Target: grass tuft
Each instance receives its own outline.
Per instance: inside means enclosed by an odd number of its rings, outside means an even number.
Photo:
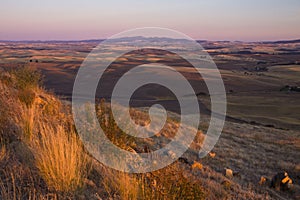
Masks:
[[[32,143],[33,152],[35,156],[36,160],[36,165],[47,184],[49,188],[57,191],[68,192],[72,192],[79,188],[83,185],[83,181],[87,174],[87,157],[81,144],[78,137],[76,136],[75,132],[67,132],[63,126],[59,125],[55,127],[43,122],[39,122],[39,134],[34,137]]]

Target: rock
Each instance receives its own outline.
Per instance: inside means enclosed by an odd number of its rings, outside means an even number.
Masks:
[[[170,149],[167,153],[169,157],[170,156],[173,160],[174,159],[176,158],[176,154],[172,151]]]
[[[261,176],[259,183],[259,185],[265,185],[267,180],[267,178],[263,176]]]
[[[155,166],[159,163],[155,160],[154,159],[152,163],[153,165],[154,166]]]
[[[203,165],[200,163],[196,161],[195,160],[192,166],[193,171],[194,170],[199,169],[197,170],[202,170],[203,169]]]
[[[209,152],[209,156],[212,158],[214,158],[216,155],[217,154],[213,152]]]
[[[287,172],[280,172],[273,176],[273,177],[271,181],[271,187],[276,189],[278,191],[286,191],[291,189],[293,185],[293,182],[291,178],[289,177]]]
[[[224,176],[230,179],[234,178],[233,177],[233,170],[232,170],[228,168],[224,168],[224,173],[223,171]]]

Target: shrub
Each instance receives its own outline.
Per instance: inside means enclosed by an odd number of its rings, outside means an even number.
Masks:
[[[12,73],[15,79],[15,84],[17,88],[17,89],[21,90],[38,87],[41,82],[41,80],[42,78],[40,73],[36,70],[32,68],[24,66],[13,71],[12,72]]]
[[[140,194],[142,197],[142,199],[199,199],[199,200],[207,198],[206,192],[202,185],[201,181],[197,180],[190,175],[184,173],[184,171],[177,162],[171,165],[165,168],[155,172],[144,174],[139,175],[139,184],[141,187]]]

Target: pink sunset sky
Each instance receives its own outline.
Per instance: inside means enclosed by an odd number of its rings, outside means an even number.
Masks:
[[[58,0],[47,1],[33,0],[22,1],[18,0],[2,0],[0,8],[0,40],[68,40],[101,39],[106,38],[119,32],[134,28],[154,26],[173,29],[182,32],[195,39],[256,41],[271,40],[296,39],[300,38],[300,0],[253,0],[249,1],[243,0],[191,0],[187,1],[181,0],[131,0],[127,1],[117,0],[104,1],[92,0],[81,1],[79,0],[68,1]]]

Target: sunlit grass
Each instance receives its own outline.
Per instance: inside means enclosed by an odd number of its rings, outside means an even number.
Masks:
[[[32,147],[36,160],[36,165],[45,181],[46,181],[49,188],[54,189],[58,191],[74,191],[78,188],[83,185],[83,180],[87,175],[87,157],[81,144],[78,138],[74,132],[67,132],[65,128],[60,125],[53,127],[50,125],[43,122],[38,122],[39,130],[40,130],[39,134],[34,137],[32,141]]]

